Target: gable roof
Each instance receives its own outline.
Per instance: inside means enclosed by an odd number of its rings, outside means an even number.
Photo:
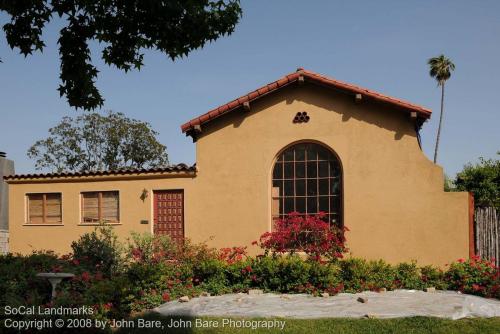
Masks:
[[[196,126],[200,126],[212,120],[241,107],[245,104],[253,101],[259,98],[289,85],[295,82],[300,82],[304,81],[318,84],[338,90],[350,93],[354,95],[361,94],[363,98],[371,99],[380,102],[389,104],[403,110],[417,112],[417,117],[424,121],[431,117],[431,110],[422,106],[414,104],[404,100],[392,97],[358,86],[344,82],[309,71],[299,67],[296,72],[291,73],[273,82],[259,88],[230,102],[213,109],[208,112],[193,119],[181,126],[182,132],[187,132],[191,130]]]

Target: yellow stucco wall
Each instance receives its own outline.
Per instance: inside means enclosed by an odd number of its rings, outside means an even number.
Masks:
[[[184,189],[185,203],[185,220],[190,221],[192,213],[197,212],[196,203],[192,198],[192,191],[193,177],[163,177],[159,179],[149,176],[145,178],[123,177],[123,176],[102,181],[102,178],[95,178],[90,182],[88,177],[82,183],[83,179],[60,182],[48,182],[12,183],[9,188],[10,204],[9,218],[10,238],[9,243],[11,252],[29,253],[33,250],[53,250],[62,254],[70,251],[71,242],[78,239],[81,234],[92,231],[95,226],[81,224],[80,193],[88,191],[119,191],[120,224],[114,226],[115,231],[122,241],[129,237],[131,231],[142,232],[152,232],[153,211],[153,190]],[[26,224],[26,193],[62,192],[62,225],[44,226]],[[145,188],[149,196],[143,201],[140,196]],[[141,224],[141,220],[148,220],[150,224]],[[190,233],[187,225],[185,233]]]
[[[408,114],[392,107],[365,101],[356,105],[351,96],[307,84],[302,86],[291,86],[252,103],[250,112],[236,111],[202,127],[203,131],[197,142],[197,176],[193,178],[161,178],[142,180],[131,179],[116,181],[31,184],[10,184],[10,227],[12,251],[28,252],[31,244],[36,249],[50,248],[60,252],[68,252],[70,241],[92,228],[79,225],[79,192],[91,190],[120,190],[122,225],[115,226],[119,235],[124,238],[131,230],[142,231],[152,230],[151,225],[140,225],[139,220],[146,219],[152,221],[152,193],[144,203],[139,197],[143,189],[185,189],[185,234],[194,241],[207,241],[215,247],[248,245],[271,227],[271,172],[277,153],[291,143],[302,140],[317,141],[331,148],[340,158],[343,168],[344,223],[350,230],[347,235],[347,242],[353,256],[375,259],[382,258],[391,262],[415,260],[422,264],[443,264],[468,255],[468,193],[443,193],[443,171],[426,158],[419,148],[413,124]],[[46,191],[63,191],[63,226],[24,226],[25,193]],[[296,124],[291,121],[298,111],[306,111],[310,117],[310,122]]]

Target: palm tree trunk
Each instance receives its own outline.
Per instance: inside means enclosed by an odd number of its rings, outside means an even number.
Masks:
[[[435,164],[437,161],[438,149],[439,145],[440,137],[441,132],[443,115],[444,109],[444,88],[445,86],[444,81],[441,86],[442,89],[441,94],[441,109],[440,113],[439,124],[437,134],[435,149],[434,154],[434,158],[433,160]]]

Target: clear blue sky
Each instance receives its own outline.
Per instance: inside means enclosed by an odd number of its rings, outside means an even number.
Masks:
[[[122,112],[128,116],[150,122],[160,134],[159,140],[166,145],[172,162],[194,163],[196,146],[180,132],[180,125],[193,117],[293,71],[299,66],[432,108],[435,116],[423,126],[423,150],[431,159],[438,119],[440,94],[435,82],[428,75],[426,59],[444,52],[458,67],[447,85],[446,107],[439,162],[451,176],[461,169],[464,163],[477,160],[478,156],[493,157],[500,148],[500,114],[498,109],[500,85],[500,1],[342,1],[242,0],[243,17],[234,34],[219,40],[174,63],[158,52],[146,52],[144,69],[127,74],[104,65],[96,48],[93,59],[100,71],[98,86],[106,100],[104,108]],[[6,45],[4,33],[0,33],[0,117],[0,151],[6,151],[16,164],[16,171],[22,173],[34,171],[34,163],[27,158],[26,151],[36,140],[46,137],[48,128],[53,126],[65,115],[75,115],[80,112],[70,108],[57,92],[59,71],[57,37],[60,21],[48,26],[45,35],[47,46],[43,53],[25,59]],[[0,25],[6,23],[6,16],[0,13]]]

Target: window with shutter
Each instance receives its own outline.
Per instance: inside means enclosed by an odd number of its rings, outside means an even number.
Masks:
[[[62,208],[61,193],[46,193],[44,194],[27,194],[27,212],[28,224],[62,224]]]
[[[118,191],[105,191],[101,192],[85,192],[81,194],[82,198],[82,223],[119,223],[119,195]]]

